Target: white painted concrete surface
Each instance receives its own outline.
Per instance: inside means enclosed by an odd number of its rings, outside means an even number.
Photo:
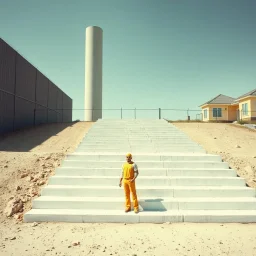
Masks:
[[[74,153],[67,156],[60,167],[56,169],[55,175],[50,178],[48,184],[41,190],[41,196],[33,201],[32,210],[25,214],[25,221],[30,222],[38,221],[85,222],[124,222],[128,223],[151,222],[155,223],[174,222],[256,222],[256,193],[255,189],[247,187],[243,178],[237,177],[236,171],[230,168],[218,155],[206,154],[205,150],[172,125],[163,120],[105,120],[99,119],[91,128]],[[140,213],[136,215],[132,212],[124,214],[124,190],[118,186],[121,173],[121,166],[124,161],[126,152],[132,152],[134,161],[138,164],[140,174],[136,182],[137,191],[140,208]]]

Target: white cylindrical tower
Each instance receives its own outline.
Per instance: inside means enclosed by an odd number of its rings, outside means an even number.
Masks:
[[[85,61],[85,121],[96,121],[100,118],[102,118],[102,60],[103,38],[103,32],[101,28],[96,26],[91,26],[86,28],[86,38]]]

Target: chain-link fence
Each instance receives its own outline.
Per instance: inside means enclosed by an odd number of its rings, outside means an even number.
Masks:
[[[211,109],[204,110],[200,109],[195,110],[191,109],[178,109],[156,108],[115,108],[111,109],[73,109],[73,120],[85,121],[84,115],[86,111],[91,111],[93,119],[94,113],[97,117],[100,111],[102,111],[102,118],[107,119],[165,119],[171,121],[192,121],[225,122],[231,122],[238,121],[251,122],[256,121],[256,111],[246,111],[222,108],[221,110],[215,108]],[[64,113],[69,110],[60,110]]]

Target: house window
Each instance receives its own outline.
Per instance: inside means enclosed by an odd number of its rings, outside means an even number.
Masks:
[[[222,117],[222,109],[220,108],[213,108],[213,117]]]
[[[205,109],[204,112],[204,117],[206,120],[207,116],[207,109]]]
[[[248,115],[248,103],[244,103],[243,105],[242,103],[242,115]]]

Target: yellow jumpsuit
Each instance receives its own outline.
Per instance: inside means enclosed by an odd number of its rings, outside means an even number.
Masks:
[[[134,163],[128,163],[128,162],[123,165],[123,183],[125,194],[125,205],[126,209],[131,209],[130,192],[132,193],[132,197],[134,206],[134,210],[138,210],[138,203],[136,191],[135,181],[132,182],[129,180],[134,178]]]

